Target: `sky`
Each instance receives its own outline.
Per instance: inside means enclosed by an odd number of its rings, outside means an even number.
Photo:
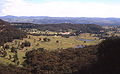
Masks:
[[[43,16],[60,17],[115,17],[120,18],[120,0],[0,0],[0,16],[10,15],[19,16]]]

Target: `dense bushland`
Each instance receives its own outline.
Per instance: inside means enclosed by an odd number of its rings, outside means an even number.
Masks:
[[[28,68],[22,68],[11,65],[6,66],[4,65],[0,65],[0,74],[33,74],[31,73],[30,72]]]
[[[119,60],[120,54],[120,38],[116,37],[112,38],[113,37],[109,38],[104,41],[100,44],[99,43],[98,53],[97,54],[98,60],[95,67],[93,68],[94,72],[93,70],[94,74],[96,73],[101,74],[120,74],[120,58]]]
[[[0,45],[2,45],[7,42],[10,42],[14,39],[23,39],[21,38],[26,37],[26,33],[23,32],[9,25],[10,24],[2,20],[0,20]]]
[[[99,33],[101,29],[102,30],[104,29],[100,26],[95,24],[76,24],[66,23],[62,23],[60,24],[29,24],[31,25],[28,24],[24,25],[26,24],[22,25],[14,25],[14,27],[18,28],[27,29],[25,28],[30,29],[36,29],[44,31],[49,30],[47,31],[61,32],[61,31],[64,32],[71,30],[76,30],[77,34],[78,32],[82,33],[80,32],[85,33]]]
[[[77,71],[81,69],[82,68],[84,68],[91,65],[91,63],[96,61],[96,55],[94,54],[96,51],[95,52],[96,46],[90,46],[90,47],[75,49],[72,48],[60,50],[52,51],[43,50],[45,51],[35,50],[31,51],[27,53],[26,52],[26,57],[25,64],[24,62],[25,67],[30,67],[32,68],[31,71],[33,74],[72,74],[72,73]]]

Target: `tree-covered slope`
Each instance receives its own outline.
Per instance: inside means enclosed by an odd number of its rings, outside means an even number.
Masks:
[[[19,25],[13,25],[17,28],[24,28],[37,29],[45,31],[45,30],[52,31],[60,32],[61,31],[65,31],[74,30],[85,33],[96,33],[100,32],[100,30],[104,29],[100,26],[95,24],[76,24],[66,23],[62,23],[60,24],[25,24],[21,25],[23,24]]]
[[[2,20],[0,20],[0,45],[2,45],[6,42],[9,42],[13,40],[14,39],[19,39],[25,37],[27,35],[25,33],[11,26],[10,25],[9,23]]]

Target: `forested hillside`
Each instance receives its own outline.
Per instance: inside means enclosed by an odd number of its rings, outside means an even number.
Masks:
[[[65,32],[71,30],[73,30],[84,33],[99,33],[100,31],[100,30],[104,29],[100,26],[95,24],[76,24],[66,23],[63,23],[59,24],[29,24],[31,25],[28,24],[24,25],[26,24],[21,25],[23,24],[19,25],[14,25],[14,27],[19,28],[23,28],[24,29],[28,28],[33,29],[38,29],[43,31],[48,30],[49,31],[60,32],[60,31],[64,32],[65,30]]]
[[[0,20],[0,45],[3,45],[5,42],[9,42],[13,40],[14,39],[20,39],[26,36],[27,35],[23,32],[11,26],[10,25],[9,23],[2,20]]]

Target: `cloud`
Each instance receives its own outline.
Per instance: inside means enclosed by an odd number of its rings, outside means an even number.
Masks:
[[[0,0],[0,15],[4,15],[8,12],[5,10],[10,9],[11,11],[11,6],[14,6],[14,4],[21,2],[19,1],[23,2],[23,0]]]
[[[2,9],[3,10],[5,6],[3,5],[7,2],[5,0],[1,0],[0,3],[0,15],[4,14],[2,13]]]
[[[3,4],[4,8],[4,10],[2,7],[2,13],[6,14],[4,15],[9,15],[24,16],[53,16],[66,17],[64,16],[73,17],[120,17],[119,12],[120,14],[120,9],[119,11],[120,5],[111,4],[97,3],[92,3],[88,2],[90,3],[82,2],[59,2],[61,1],[53,2],[37,3],[28,3],[23,0],[6,0],[7,2]]]

